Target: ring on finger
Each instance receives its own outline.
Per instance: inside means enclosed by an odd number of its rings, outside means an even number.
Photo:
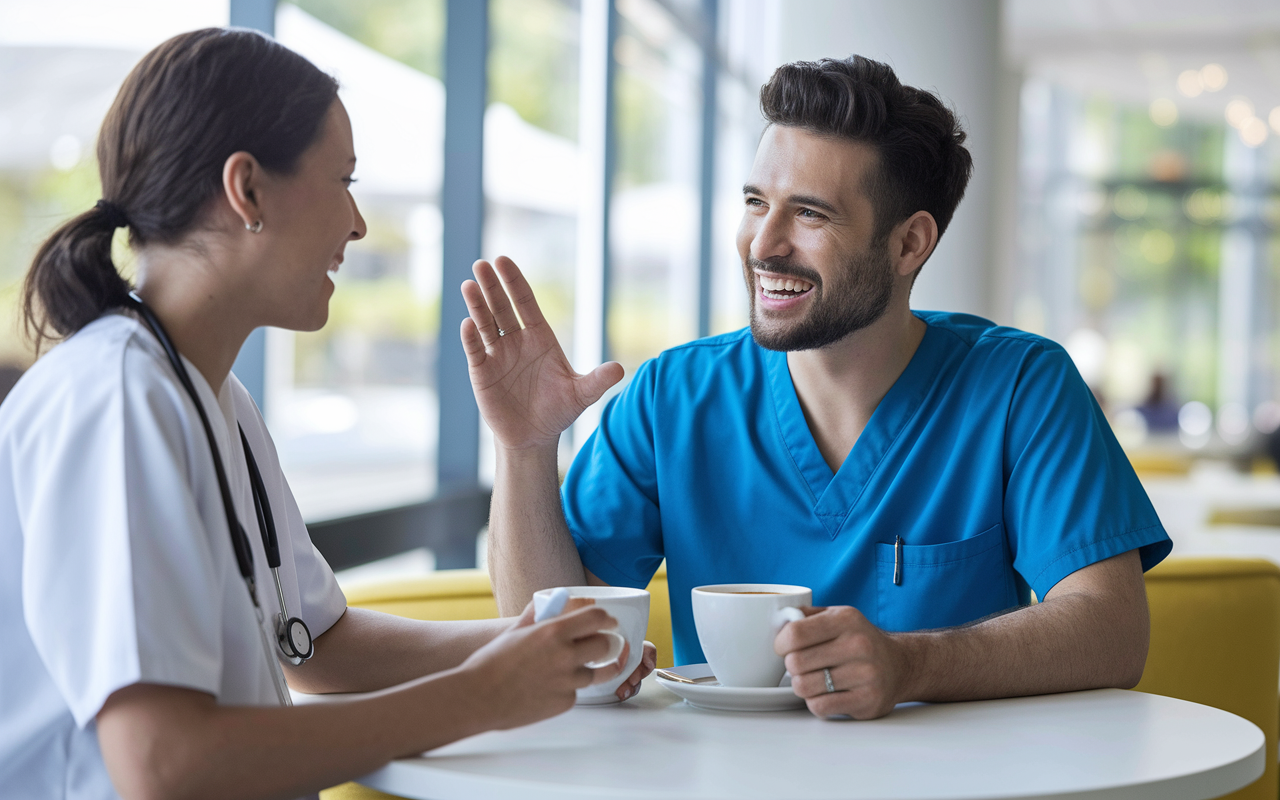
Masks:
[[[502,337],[506,335],[506,331],[500,328],[498,330],[498,337]]]
[[[836,692],[831,673],[829,668],[824,668],[823,671],[826,693],[832,693]]]

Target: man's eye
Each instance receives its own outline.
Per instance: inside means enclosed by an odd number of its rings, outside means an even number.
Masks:
[[[806,208],[802,208],[799,212],[800,215],[805,217],[817,219],[823,218],[822,214],[812,209]]]
[[[746,205],[762,206],[763,202],[758,198],[746,198],[745,201]]]

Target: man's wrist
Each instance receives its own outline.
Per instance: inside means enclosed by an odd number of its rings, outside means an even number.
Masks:
[[[929,634],[915,633],[890,633],[889,637],[892,649],[895,654],[897,678],[893,699],[895,704],[921,700],[931,694],[928,677],[930,673],[929,665],[937,645],[935,638]]]

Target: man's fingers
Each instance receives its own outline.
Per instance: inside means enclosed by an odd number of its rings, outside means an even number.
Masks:
[[[498,338],[498,326],[494,319],[480,286],[475,281],[467,280],[461,286],[461,290],[470,318],[474,323],[485,347],[491,344]]]
[[[486,358],[485,345],[473,319],[467,317],[462,322],[460,328],[460,338],[469,367],[475,368],[481,366]]]
[[[522,273],[513,261],[505,256],[499,256],[495,261],[494,267],[514,304],[515,310],[526,327],[535,327],[543,324],[544,318],[531,288]]]
[[[777,654],[782,655],[814,646],[836,638],[844,630],[838,618],[827,609],[811,614],[804,619],[788,623],[782,627],[775,639],[774,648]]]
[[[579,401],[586,406],[592,405],[611,387],[620,381],[624,375],[624,370],[621,365],[616,362],[607,362],[581,378],[577,386]]]
[[[500,279],[490,263],[481,259],[473,264],[473,272],[497,326],[504,334],[521,330],[520,322]]]

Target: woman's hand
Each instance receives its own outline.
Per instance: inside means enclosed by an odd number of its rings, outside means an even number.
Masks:
[[[499,445],[514,450],[557,444],[560,434],[587,408],[623,377],[622,367],[615,362],[605,363],[586,375],[576,374],[543,316],[532,291],[517,266],[509,258],[499,257],[494,264],[479,260],[472,267],[476,280],[463,282],[461,290],[471,316],[462,323],[460,333],[477,402]]]
[[[534,610],[531,602],[514,626],[477,651],[463,663],[459,670],[471,673],[487,707],[489,727],[504,729],[524,725],[562,713],[574,705],[577,689],[618,677],[624,666],[625,657],[606,667],[591,670],[586,664],[604,657],[610,649],[609,639],[598,632],[616,626],[616,622],[600,607],[590,606],[534,625]]]

